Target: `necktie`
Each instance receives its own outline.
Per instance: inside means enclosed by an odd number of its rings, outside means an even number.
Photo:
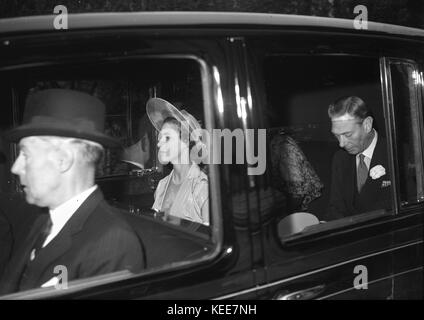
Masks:
[[[364,160],[365,156],[362,154],[360,154],[359,157],[359,162],[357,170],[357,184],[358,192],[360,192],[363,186],[364,185],[368,175],[368,168],[366,165]]]
[[[37,239],[35,243],[32,252],[31,250],[30,259],[32,261],[34,259],[36,254],[38,254],[39,250],[41,250],[44,242],[50,233],[51,232],[52,222],[50,218],[50,216],[48,216],[48,218]]]

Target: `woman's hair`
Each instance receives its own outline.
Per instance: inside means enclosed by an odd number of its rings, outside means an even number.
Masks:
[[[173,117],[166,117],[163,122],[162,127],[167,123],[173,124],[178,128],[180,135],[180,139],[182,139],[181,124],[182,123],[175,118]],[[189,152],[196,144],[196,142],[191,139],[189,139]],[[189,130],[189,138],[191,134],[191,130]]]

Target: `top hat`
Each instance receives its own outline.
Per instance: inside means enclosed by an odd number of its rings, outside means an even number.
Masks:
[[[29,136],[57,136],[78,138],[96,142],[106,147],[116,147],[120,146],[119,141],[105,134],[104,135],[105,113],[105,105],[97,98],[82,92],[65,89],[49,89],[34,93],[28,97],[24,111],[23,124],[11,130],[5,135],[7,139],[13,142],[17,142],[22,138]]]

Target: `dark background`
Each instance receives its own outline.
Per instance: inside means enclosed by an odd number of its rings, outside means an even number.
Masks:
[[[424,0],[418,0],[27,0],[1,0],[0,5],[0,18],[33,15],[52,14],[55,5],[65,5],[70,13],[142,11],[232,11],[293,14],[353,19],[357,15],[352,11],[356,5],[365,5],[368,10],[368,20],[420,28],[424,28]]]

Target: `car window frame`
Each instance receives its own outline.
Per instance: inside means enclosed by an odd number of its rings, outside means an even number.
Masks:
[[[388,93],[388,102],[390,110],[390,117],[392,117],[391,125],[393,125],[392,132],[393,136],[391,142],[394,147],[396,144],[396,140],[397,134],[396,129],[395,108],[394,104],[393,91],[390,66],[393,63],[407,64],[412,66],[415,72],[420,73],[419,62],[412,59],[393,57],[385,57],[384,63],[384,67],[387,68],[387,81],[390,89]],[[396,214],[402,214],[414,209],[421,208],[423,207],[424,197],[416,202],[410,203],[402,203],[400,198],[399,167],[399,151],[395,148],[393,148],[394,165],[396,169],[395,173],[396,191],[396,199],[397,207]],[[418,112],[419,140],[421,143],[421,160],[424,164],[424,140],[423,136],[424,132],[423,105],[423,100],[420,93],[420,89],[416,88],[415,95],[418,105]],[[422,85],[421,88],[424,90]]]
[[[339,219],[334,222],[327,222],[334,228],[330,228],[321,223],[315,226],[314,231],[296,233],[280,238],[280,242],[283,247],[292,247],[307,242],[317,242],[321,239],[350,233],[368,224],[372,224],[389,223],[398,213],[398,205],[394,200],[398,193],[396,188],[392,188],[392,202],[391,210],[382,214],[379,210],[368,212],[343,219]],[[380,72],[380,84],[382,99],[382,103],[386,136],[387,150],[389,159],[390,173],[392,181],[395,181],[393,185],[396,185],[396,180],[394,180],[394,171],[392,143],[393,139],[392,133],[393,126],[390,120],[390,115],[392,111],[387,97],[389,92],[391,93],[391,83],[388,81],[385,62],[387,58],[383,55],[350,53],[346,52],[342,53],[325,52],[325,53],[286,52],[283,47],[281,51],[272,53],[271,55],[305,57],[312,56],[333,56],[373,58],[379,64]]]
[[[205,254],[201,257],[194,260],[186,260],[167,264],[163,266],[150,268],[145,271],[135,274],[125,270],[88,278],[71,281],[69,287],[64,290],[58,290],[54,287],[42,288],[37,288],[6,295],[0,296],[0,299],[39,299],[65,297],[71,294],[80,293],[98,288],[100,289],[105,285],[124,283],[128,281],[132,281],[141,285],[150,281],[149,278],[152,275],[159,277],[163,274],[171,272],[176,273],[181,272],[190,268],[195,268],[213,260],[222,252],[223,248],[224,231],[223,226],[220,174],[220,169],[218,165],[208,164],[209,194],[210,229],[211,235],[209,240],[213,245],[213,249]],[[152,59],[187,59],[192,60],[197,63],[199,67],[202,90],[204,119],[205,119],[205,128],[211,130],[215,129],[214,109],[217,103],[214,98],[212,86],[213,78],[212,65],[208,63],[204,55],[199,53],[197,55],[191,52],[186,54],[182,53],[154,53],[116,56],[93,61],[88,56],[87,60],[78,56],[73,60],[66,59],[65,63],[59,63],[53,59],[45,59],[42,64],[16,65],[0,68],[0,72],[3,70],[12,71],[9,69],[18,70],[34,67],[71,65],[74,60],[79,64],[89,63]],[[13,126],[17,126],[17,114],[16,101],[14,101],[12,106],[13,110]],[[11,164],[17,158],[17,148],[16,144],[12,144],[13,152],[11,159]]]
[[[376,224],[392,223],[400,215],[410,213],[415,216],[416,210],[424,207],[424,203],[414,203],[406,206],[402,206],[400,200],[399,168],[397,155],[398,151],[394,147],[394,143],[396,135],[395,120],[395,115],[393,99],[393,92],[392,83],[390,75],[390,62],[395,61],[406,62],[413,65],[415,70],[419,70],[417,62],[411,59],[394,58],[383,56],[379,58],[380,62],[380,71],[382,95],[383,101],[382,101],[385,123],[388,155],[389,159],[390,173],[392,181],[392,211],[383,213],[379,210],[372,211],[361,214],[316,225],[308,230],[290,235],[286,237],[280,238],[283,247],[292,247],[301,244],[313,242],[317,242],[324,238],[329,238],[344,234],[350,233],[362,228]],[[423,130],[422,99],[419,99],[419,93],[417,92],[420,116],[419,122],[421,134],[420,139],[421,143],[424,147]],[[424,157],[423,151],[420,157]],[[330,223],[330,228],[327,224]]]

